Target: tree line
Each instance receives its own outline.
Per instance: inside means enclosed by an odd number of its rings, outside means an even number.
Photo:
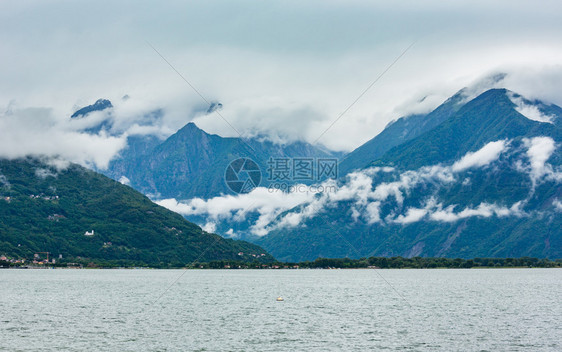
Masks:
[[[221,269],[352,269],[369,268],[392,269],[468,268],[562,268],[562,259],[553,260],[528,257],[512,258],[475,258],[471,259],[432,257],[418,257],[406,258],[398,256],[396,257],[373,257],[357,259],[343,258],[319,258],[313,261],[307,261],[295,263],[283,262],[266,262],[257,260],[249,262],[241,261],[225,260],[195,263],[185,263],[179,262],[150,265],[143,262],[122,260],[110,261],[82,259],[72,263],[59,262],[55,265],[48,265],[61,268],[68,267],[101,268],[134,267],[161,268]],[[0,261],[0,268],[17,267],[25,267],[30,264],[17,264]]]

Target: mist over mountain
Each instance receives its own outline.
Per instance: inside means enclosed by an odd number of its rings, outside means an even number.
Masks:
[[[206,132],[191,122],[164,138],[161,123],[164,111],[160,109],[131,118],[127,123],[120,121],[110,101],[101,100],[76,112],[71,119],[83,136],[118,140],[125,144],[105,168],[91,167],[119,182],[130,186],[208,230],[225,236],[255,242],[282,260],[307,260],[319,257],[355,257],[377,255],[470,257],[479,256],[530,256],[555,258],[561,256],[560,214],[562,207],[560,152],[562,110],[559,106],[536,99],[528,99],[517,93],[503,88],[485,89],[502,84],[505,75],[499,74],[480,84],[462,89],[428,113],[417,113],[394,120],[378,135],[346,155],[301,141],[277,143],[259,134],[252,138],[224,137]],[[284,180],[290,191],[267,188],[274,182],[269,177],[272,159],[295,159],[299,158],[339,160],[337,177],[326,180]],[[249,187],[239,195],[226,182],[229,164],[238,159],[253,159],[260,174],[258,188]],[[224,106],[214,101],[209,107],[200,109],[203,114],[217,114]]]
[[[370,140],[346,155],[342,160],[340,164],[340,169],[343,175],[344,175],[356,169],[360,169],[366,167],[373,161],[381,157],[389,150],[424,133],[429,131],[436,127],[448,119],[458,111],[467,101],[471,100],[491,87],[498,85],[508,76],[504,73],[497,73],[483,78],[474,83],[470,86],[463,88],[429,113],[425,114],[416,114],[405,116],[389,123],[383,131]]]
[[[561,152],[559,146],[562,136],[562,110],[556,105],[528,99],[505,89],[491,89],[475,97],[464,98],[462,90],[427,115],[416,115],[401,119],[390,125],[379,135],[344,158],[342,169],[355,170],[343,178],[322,183],[330,192],[310,193],[271,193],[259,188],[246,195],[211,198],[205,201],[176,202],[168,199],[160,203],[183,214],[198,223],[211,225],[224,235],[250,239],[267,249],[281,260],[306,260],[321,257],[354,257],[380,255],[469,257],[502,256],[532,256],[556,258],[562,256],[562,185]],[[235,215],[248,208],[243,217]]]
[[[239,158],[250,158],[259,165],[262,175],[262,185],[267,185],[267,176],[268,162],[270,158],[338,158],[341,154],[303,142],[279,144],[260,138],[227,138],[205,132],[191,122],[163,141],[151,135],[129,137],[127,146],[120,156],[112,161],[107,170],[101,170],[104,174],[117,180],[124,177],[131,186],[155,198],[168,198],[187,199],[196,197],[209,198],[223,194],[233,194],[225,182],[225,173],[229,163]]]
[[[96,111],[102,111],[113,107],[112,103],[109,100],[105,99],[98,99],[95,103],[81,108],[75,112],[71,115],[71,118],[75,118],[84,116],[91,112]]]

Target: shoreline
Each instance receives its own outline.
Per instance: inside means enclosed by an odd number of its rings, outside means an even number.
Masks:
[[[462,268],[446,267],[424,268],[409,267],[397,268],[297,268],[244,268],[165,268],[143,267],[91,267],[77,268],[55,267],[18,267],[0,268],[0,270],[195,270],[203,271],[216,270],[226,271],[249,270],[263,271],[265,270],[278,271],[282,270],[286,271],[307,270],[458,270],[479,269],[486,270],[509,269],[562,269],[562,267],[538,267],[516,266],[511,266],[509,267],[478,267]]]

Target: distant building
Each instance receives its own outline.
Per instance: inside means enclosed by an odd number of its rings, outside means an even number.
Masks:
[[[59,219],[63,219],[66,217],[63,215],[58,214],[48,215],[48,220],[53,221],[57,221],[58,223]]]
[[[90,232],[86,231],[84,235],[87,236],[94,236],[94,230],[93,230]]]

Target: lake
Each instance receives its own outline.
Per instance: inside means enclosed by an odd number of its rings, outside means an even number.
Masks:
[[[373,350],[430,351],[562,351],[562,269],[495,269],[359,270],[60,270],[0,270],[0,351],[344,351]],[[275,301],[278,296],[284,297],[283,303]]]

